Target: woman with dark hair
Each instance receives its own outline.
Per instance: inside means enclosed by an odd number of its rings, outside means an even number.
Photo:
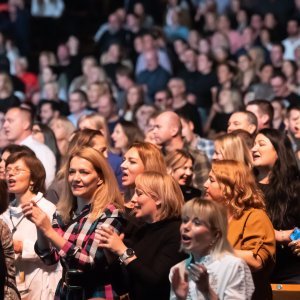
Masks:
[[[46,145],[51,149],[54,154],[56,158],[56,162],[57,170],[59,169],[60,165],[60,154],[54,133],[50,127],[46,125],[39,122],[35,122],[33,125],[32,132],[33,138],[42,143]]]
[[[114,147],[123,155],[134,142],[140,142],[144,140],[144,137],[142,132],[135,123],[128,121],[122,120],[117,123],[111,136],[112,139],[114,143]]]
[[[43,197],[46,173],[43,166],[39,159],[25,152],[17,152],[11,154],[6,161],[6,180],[8,187],[8,192],[15,194],[15,199],[10,203],[9,207],[2,215],[3,221],[7,224],[11,231],[13,236],[13,245],[16,256],[17,278],[17,286],[20,293],[25,297],[25,294],[29,299],[36,300],[49,299],[54,297],[55,287],[61,275],[61,269],[59,263],[47,268],[41,261],[34,251],[34,244],[37,238],[37,231],[34,225],[24,217],[21,206],[27,203],[34,203],[45,211],[50,219],[55,211],[55,206]]]
[[[15,255],[13,247],[13,242],[11,233],[7,224],[0,219],[0,299],[20,300],[20,297],[16,285],[15,277],[16,273],[15,264],[14,266],[15,259]],[[8,199],[7,186],[5,181],[0,180],[0,215],[7,210],[8,206]]]
[[[300,283],[300,258],[295,254],[289,246],[294,246],[291,242],[290,235],[293,231],[295,227],[300,227],[300,174],[290,141],[284,133],[274,129],[262,129],[257,133],[252,151],[254,169],[257,174],[256,178],[262,191],[264,192],[267,212],[274,226],[277,245],[276,265],[273,274],[272,282],[279,283]]]

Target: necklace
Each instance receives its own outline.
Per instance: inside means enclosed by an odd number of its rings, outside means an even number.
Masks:
[[[9,212],[10,214],[10,220],[12,224],[13,228],[12,229],[12,235],[17,231],[17,227],[18,227],[25,217],[25,215],[23,215],[16,225],[14,224],[12,216],[12,212],[10,208]]]

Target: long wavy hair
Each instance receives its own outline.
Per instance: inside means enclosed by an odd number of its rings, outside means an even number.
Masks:
[[[264,199],[262,193],[255,182],[255,178],[250,168],[244,164],[244,163],[232,160],[226,160],[216,161],[214,160],[212,164],[212,171],[214,174],[218,183],[220,184],[224,197],[225,203],[233,214],[234,218],[238,219],[242,216],[244,211],[250,209],[250,208],[265,209]]]
[[[267,128],[259,131],[256,135],[261,134],[268,138],[272,144],[276,152],[278,157],[274,165],[271,170],[269,177],[269,183],[265,190],[264,188],[267,210],[267,212],[275,228],[280,229],[290,229],[294,226],[299,223],[300,209],[300,174],[294,152],[293,152],[290,140],[284,133],[274,129],[267,129]],[[259,167],[255,170],[259,173]]]
[[[69,170],[71,160],[75,157],[80,157],[90,162],[93,166],[98,175],[103,181],[103,182],[96,190],[91,201],[91,211],[89,217],[92,221],[96,220],[110,203],[119,209],[123,209],[123,199],[120,193],[117,182],[112,170],[107,161],[101,153],[92,148],[84,147],[71,154],[68,158],[66,171]],[[57,205],[57,210],[61,217],[66,224],[69,222],[73,212],[76,208],[76,200],[73,195],[68,180],[68,171],[67,171],[65,175],[63,188],[61,196]]]

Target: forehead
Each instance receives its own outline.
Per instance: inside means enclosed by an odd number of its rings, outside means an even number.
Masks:
[[[130,149],[126,152],[124,156],[126,159],[131,158],[140,159],[139,153],[138,152],[136,148],[132,148]]]
[[[101,145],[99,144],[103,145],[106,145],[106,141],[104,137],[104,136],[97,135],[92,138],[92,143],[94,144]]]
[[[71,159],[70,163],[70,167],[73,168],[87,168],[94,169],[94,168],[91,162],[86,159],[83,158],[78,156],[75,156]]]
[[[271,145],[272,145],[272,144],[269,138],[268,139],[265,135],[261,134],[258,134],[255,139],[255,141],[263,141]]]
[[[255,114],[256,116],[259,115],[261,114],[259,113],[261,113],[258,105],[252,104],[251,105],[247,105],[246,110],[251,112]]]
[[[22,159],[18,159],[18,160],[14,162],[9,164],[9,166],[14,166],[27,167],[27,166],[24,160]],[[7,157],[8,159],[9,154]]]
[[[20,113],[19,111],[15,109],[13,109],[9,110],[5,115],[5,118],[15,118],[19,117],[18,118],[20,117]]]
[[[247,117],[246,114],[242,113],[236,113],[232,114],[229,120],[232,122],[236,121],[245,122],[247,121]]]
[[[300,116],[300,110],[294,109],[293,108],[290,112],[289,117],[294,119],[295,118],[299,118]]]

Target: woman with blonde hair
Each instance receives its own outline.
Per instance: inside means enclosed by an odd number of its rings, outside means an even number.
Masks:
[[[179,253],[180,241],[179,231],[181,210],[183,203],[183,197],[179,187],[175,180],[169,175],[151,171],[140,174],[136,177],[135,183],[136,189],[136,196],[134,199],[134,205],[135,217],[139,220],[143,221],[143,225],[136,227],[130,223],[126,229],[124,242],[111,228],[105,227],[101,227],[95,238],[100,240],[99,246],[104,248],[110,251],[117,256],[124,267],[124,271],[129,280],[128,290],[130,299],[159,300],[168,299],[170,288],[168,277],[169,271],[172,266],[182,260],[185,256]],[[120,274],[113,274],[113,278],[116,283],[125,282],[124,278],[119,278]]]
[[[23,212],[28,219],[34,223],[39,230],[35,250],[46,265],[51,265],[60,260],[63,267],[63,276],[57,287],[55,299],[74,299],[72,292],[72,286],[77,285],[80,299],[89,299],[94,298],[105,299],[116,294],[110,286],[110,275],[107,269],[108,265],[103,249],[95,239],[95,231],[102,225],[110,226],[111,230],[121,233],[123,228],[123,219],[121,215],[123,208],[123,200],[118,188],[116,180],[106,160],[97,150],[90,148],[82,148],[70,155],[68,159],[67,173],[64,179],[63,191],[54,214],[52,225],[47,215],[32,202],[23,206]]]
[[[244,260],[235,256],[232,248],[227,238],[227,212],[223,207],[212,201],[199,198],[195,198],[184,205],[182,213],[182,221],[180,229],[181,237],[181,250],[190,255],[187,259],[181,262],[172,268],[170,272],[170,277],[172,284],[170,300],[183,299],[191,299],[195,300],[202,299],[231,299],[250,300],[254,290],[253,282],[250,270]]]
[[[192,155],[187,151],[182,149],[178,149],[172,152],[167,155],[165,159],[167,167],[168,172],[178,183],[184,196],[184,200],[187,201],[195,197],[200,197],[202,192],[198,189],[192,186],[192,181],[194,173],[193,171],[194,159]]]
[[[62,157],[63,157],[67,154],[67,150],[70,138],[75,129],[75,128],[72,122],[67,119],[67,117],[61,116],[54,119],[50,121],[49,127],[53,130],[56,140],[59,151]]]
[[[244,140],[240,136],[240,135],[233,132],[232,133],[226,134],[216,138],[214,143],[215,149],[213,156],[213,160],[234,160],[239,161],[250,167],[252,166],[252,155],[249,148]]]
[[[122,172],[123,172],[122,179],[122,183],[125,190],[124,194],[126,206],[133,208],[133,203],[130,201],[134,193],[135,185],[135,180],[138,175],[146,171],[154,171],[163,174],[167,174],[167,170],[165,162],[162,154],[160,150],[154,145],[150,143],[146,142],[137,142],[132,144],[132,145],[124,155],[123,163],[121,164]]]
[[[241,162],[230,160],[221,160],[212,162],[212,169],[207,180],[204,185],[206,191],[205,198],[215,201],[226,207],[229,225],[228,230],[228,238],[230,243],[233,247],[237,256],[245,260],[251,269],[255,288],[253,299],[272,299],[272,292],[269,283],[269,278],[275,263],[275,239],[274,230],[271,222],[265,211],[265,204],[262,193],[256,184],[254,176],[248,166]]]

